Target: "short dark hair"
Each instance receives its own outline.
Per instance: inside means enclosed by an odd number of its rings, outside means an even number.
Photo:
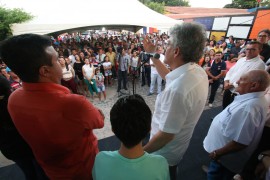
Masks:
[[[267,36],[270,36],[270,30],[268,29],[262,29],[258,34],[258,35],[263,32],[269,35]]]
[[[259,49],[262,49],[263,48],[263,44],[257,41],[251,41],[247,43],[247,45],[258,44]]]
[[[41,35],[33,34],[24,34],[22,35],[14,36],[2,42],[0,46],[0,50],[1,56],[3,60],[7,65],[13,71],[20,77],[22,81],[27,82],[38,82],[39,78],[39,68],[44,65],[52,66],[52,57],[48,53],[44,52],[47,47],[51,46],[51,42],[50,37]]]
[[[149,107],[141,96],[137,94],[127,96],[119,99],[113,106],[110,112],[110,120],[112,127],[112,129],[115,134],[124,145],[126,148],[131,148],[140,143],[147,135],[150,131],[151,127],[151,118],[152,114]]]

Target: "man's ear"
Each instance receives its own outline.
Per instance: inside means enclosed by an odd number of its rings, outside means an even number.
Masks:
[[[253,91],[257,91],[260,87],[260,83],[256,82],[252,82],[251,88],[249,88]]]
[[[178,47],[174,49],[174,57],[176,57],[180,55],[181,53],[180,48]]]
[[[48,77],[50,72],[50,70],[48,66],[41,66],[39,69],[39,75],[42,77]]]

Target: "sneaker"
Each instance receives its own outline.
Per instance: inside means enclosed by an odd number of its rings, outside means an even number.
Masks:
[[[209,103],[208,107],[209,106],[211,109],[213,107],[212,103]]]
[[[236,174],[233,178],[233,180],[243,180],[243,179],[240,174]]]

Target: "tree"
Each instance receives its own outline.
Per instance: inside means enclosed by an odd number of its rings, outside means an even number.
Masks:
[[[189,1],[187,0],[153,0],[151,1],[160,3],[164,2],[165,4],[165,6],[188,6],[189,8],[190,4],[189,6]]]
[[[244,9],[248,9],[253,8],[258,6],[258,1],[256,0],[232,0],[232,3],[230,4],[225,5],[224,8],[231,8]]]
[[[150,2],[146,4],[149,8],[159,13],[163,14],[164,12],[165,7],[165,3],[164,2],[160,3],[156,2]]]
[[[264,1],[260,2],[260,6],[265,6],[270,7],[270,0],[262,0]]]
[[[2,7],[0,7],[0,41],[6,39],[7,37],[12,35],[11,27],[10,29],[11,24],[16,23],[20,23],[24,22],[33,18],[33,16],[26,12],[25,12],[21,9],[16,8],[14,9],[9,9]]]

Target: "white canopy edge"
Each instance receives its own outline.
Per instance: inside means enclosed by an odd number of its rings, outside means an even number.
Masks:
[[[24,33],[47,34],[62,32],[70,30],[83,29],[98,29],[102,27],[116,29],[114,28],[125,29],[135,31],[143,27],[151,27],[163,29],[168,29],[177,23],[181,23],[183,21],[178,21],[158,13],[150,9],[138,1],[136,0],[77,0],[72,2],[61,0],[1,0],[0,2],[6,1],[5,6],[13,8],[21,8],[27,12],[32,14],[34,17],[31,21],[19,24],[14,24],[11,26],[13,35],[26,34]]]

